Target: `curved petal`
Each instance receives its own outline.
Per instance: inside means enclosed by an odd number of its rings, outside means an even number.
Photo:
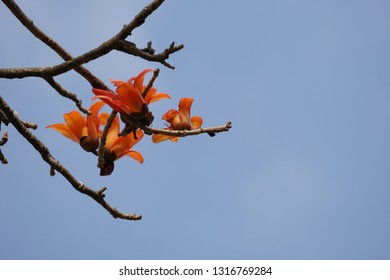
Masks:
[[[148,106],[151,103],[155,102],[162,99],[171,99],[170,95],[161,92],[157,93],[155,88],[151,88],[148,92],[145,97],[145,102]]]
[[[178,141],[180,137],[171,137],[170,140],[172,142],[178,142]]]
[[[191,98],[185,97],[187,98],[182,98],[179,103],[179,110],[183,115],[185,117],[185,121],[189,122],[190,120],[190,113],[192,104],[194,100],[195,99]]]
[[[125,106],[125,105],[119,97],[119,96],[111,92],[99,89],[92,89],[92,92],[96,95],[93,99],[99,98],[100,99],[112,108],[112,109],[121,113],[125,113],[126,114],[131,113],[131,110]]]
[[[99,111],[100,111],[100,110],[105,104],[105,102],[99,101],[97,102],[96,102],[90,106],[89,111],[91,112],[91,116],[97,116]]]
[[[153,70],[149,68],[144,70],[133,79],[134,85],[135,88],[142,94],[143,89],[143,85],[144,79],[145,74]]]
[[[117,87],[118,87],[123,83],[125,82],[120,80],[109,79],[111,83],[115,85]]]
[[[100,118],[98,114],[100,110],[105,104],[105,103],[101,101],[93,104],[89,109],[89,110],[91,113],[91,115],[88,115],[87,118],[88,135],[94,138],[98,138],[98,134],[100,125]]]
[[[172,123],[177,116],[178,115],[178,111],[173,109],[171,109],[167,111],[162,117],[162,119],[170,123]]]
[[[162,142],[171,138],[171,136],[160,134],[154,134],[153,133],[152,138],[153,143],[158,143]]]
[[[112,92],[105,90],[94,88],[93,87],[92,92],[97,96],[104,96],[110,99],[117,99],[118,97],[117,95]]]
[[[201,128],[201,127],[203,123],[203,121],[201,117],[199,116],[194,116],[192,117],[191,118],[191,125],[192,129],[197,129]]]
[[[47,128],[51,128],[60,133],[71,140],[77,143],[79,143],[80,138],[77,139],[77,138],[72,132],[66,124],[61,123],[59,124],[55,124],[47,126],[45,127]]]
[[[99,117],[100,117],[100,125],[105,126],[110,115],[110,114],[104,112],[102,113],[101,113]]]
[[[137,151],[133,150],[132,150],[128,151],[128,152],[124,154],[134,159],[140,163],[142,164],[144,162],[144,158],[143,158],[142,154]]]
[[[87,136],[87,130],[86,121],[82,115],[79,111],[71,111],[71,112],[64,114],[64,119],[67,125],[77,139],[80,140],[82,136]]]
[[[146,104],[148,105],[152,102],[150,102],[153,97],[156,93],[156,88],[153,87],[149,89],[144,98]]]
[[[127,83],[123,83],[118,87],[116,91],[119,95],[124,104],[131,109],[132,112],[141,112],[144,104],[144,101],[141,95],[135,88],[132,84]]]
[[[122,157],[136,144],[143,138],[144,134],[141,130],[137,130],[136,133],[137,139],[134,138],[134,134],[132,133],[131,133],[124,137],[123,136],[119,137],[118,136],[115,142],[109,149],[115,153],[118,159]]]
[[[119,126],[119,118],[120,117],[116,116],[113,121],[108,131],[106,139],[106,143],[105,147],[106,147],[111,150],[112,147],[115,143],[117,141],[120,127]]]

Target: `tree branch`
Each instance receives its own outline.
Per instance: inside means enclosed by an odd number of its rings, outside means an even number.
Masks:
[[[206,133],[210,135],[210,136],[214,136],[216,133],[225,132],[229,131],[230,128],[232,128],[231,123],[230,121],[225,124],[227,125],[211,127],[195,129],[193,130],[178,130],[160,129],[149,127],[144,126],[140,127],[141,129],[145,131],[145,133],[152,134],[161,134],[176,137],[183,137],[197,135]]]
[[[73,58],[65,49],[49,36],[37,27],[33,22],[20,8],[13,0],[2,0],[3,2],[21,23],[37,38],[56,52],[59,56],[65,60],[72,60]],[[44,79],[59,93],[75,102],[77,107],[84,113],[89,111],[81,106],[81,101],[76,94],[70,93],[65,90],[61,85],[55,82],[52,75],[37,75]],[[80,66],[73,69],[78,73],[90,83],[93,87],[97,87],[108,90],[108,88],[102,81],[92,74],[89,70],[82,66]],[[2,72],[7,73],[12,76],[18,68],[12,68],[10,69],[0,69],[0,77]],[[40,72],[42,68],[30,68],[31,70],[35,69]],[[15,76],[15,78],[23,78],[19,77]]]
[[[131,42],[125,40],[121,40],[117,42],[115,49],[122,52],[143,58],[144,59],[150,61],[158,62],[171,69],[175,69],[175,67],[170,64],[166,62],[170,55],[184,48],[183,44],[176,46],[174,42],[171,43],[170,47],[166,49],[162,52],[158,54],[154,54],[154,50],[151,46],[151,42],[148,43],[148,47],[144,49],[137,48],[135,44]]]
[[[2,152],[0,148],[0,162],[3,164],[8,164],[8,160],[7,159]]]
[[[87,109],[82,106],[82,100],[78,99],[77,95],[68,91],[64,88],[51,77],[47,77],[46,79],[45,77],[46,82],[62,96],[71,100],[75,102],[76,105],[80,111],[86,114],[90,114],[90,113]]]
[[[66,61],[69,61],[75,59],[65,49],[49,36],[37,27],[33,22],[19,7],[13,0],[2,0],[3,2],[21,23],[36,37],[53,50],[62,58]],[[83,66],[75,67],[74,66],[74,70],[87,80],[91,85],[93,87],[98,87],[103,89],[107,89],[106,85]],[[46,68],[32,67],[34,68],[22,68],[0,69],[0,77],[3,70],[5,72],[10,72],[10,75],[14,75],[15,69],[31,69],[34,73],[34,71],[43,72],[41,71]],[[52,77],[55,75],[48,74],[42,75],[38,73],[38,75],[32,75],[44,78],[47,77]],[[15,76],[15,78],[22,78],[24,77],[19,77]],[[47,69],[54,68],[52,67],[47,67]]]
[[[4,132],[2,137],[0,141],[0,146],[1,146],[5,145],[8,141],[8,133],[6,132]]]
[[[38,29],[33,23],[21,10],[15,3],[13,0],[2,0],[7,6],[21,22],[24,25],[37,37],[60,55],[66,61],[55,66],[47,67],[16,68],[4,69],[0,69],[0,78],[23,78],[32,76],[45,78],[48,77],[53,77],[74,69],[79,72],[81,65],[89,62],[103,56],[116,48],[118,42],[123,40],[131,34],[133,30],[143,24],[148,16],[152,14],[165,0],[154,0],[136,15],[132,21],[123,27],[121,31],[98,47],[84,54],[74,58],[69,54],[58,44],[48,36]],[[90,80],[84,76],[86,68],[81,75],[91,83],[92,87],[96,88],[107,89],[105,85],[94,79]]]
[[[8,136],[7,132],[4,132],[4,133],[1,140],[0,141],[0,146],[2,146],[6,144],[8,140]],[[0,148],[0,162],[3,164],[7,164],[8,162],[8,161],[2,152]]]
[[[38,125],[36,123],[24,121],[22,119],[22,124],[27,128],[32,129],[34,130],[38,128]],[[2,122],[3,123],[8,126],[8,125],[10,122],[6,115],[0,109],[0,126]],[[15,114],[17,115],[16,111]]]
[[[212,127],[202,128],[191,130],[171,130],[166,128],[164,129],[154,128],[149,126],[145,126],[134,120],[130,118],[126,118],[126,122],[127,122],[132,126],[142,129],[145,133],[149,135],[156,134],[161,134],[174,137],[182,137],[191,136],[208,133],[212,138],[217,133],[225,132],[229,131],[233,126],[229,120],[225,125],[221,126],[216,126]],[[125,128],[120,134],[120,136],[124,136],[128,134]]]
[[[102,191],[95,191],[91,189],[78,180],[57,160],[52,156],[48,148],[33,134],[28,130],[16,114],[9,106],[4,99],[0,95],[0,109],[5,115],[12,124],[18,131],[40,154],[43,160],[48,163],[51,167],[51,169],[54,169],[62,175],[71,185],[74,189],[90,197],[94,200],[110,213],[114,218],[118,218],[128,220],[140,220],[143,216],[132,214],[126,214],[119,211],[111,206],[104,200],[104,196]]]

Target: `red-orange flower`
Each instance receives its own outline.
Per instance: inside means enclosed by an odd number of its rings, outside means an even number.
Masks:
[[[170,98],[169,94],[157,92],[156,88],[152,87],[148,91],[143,98],[143,91],[147,88],[143,84],[145,74],[153,70],[150,69],[144,69],[138,76],[130,78],[127,82],[118,80],[110,80],[116,87],[116,94],[106,90],[93,88],[92,90],[95,95],[110,106],[113,109],[122,114],[130,115],[135,119],[146,125],[150,125],[153,119],[153,117],[149,111],[148,106],[149,104],[164,98]]]
[[[199,129],[202,125],[203,121],[200,116],[195,116],[191,117],[190,112],[192,104],[194,100],[193,98],[182,98],[179,103],[179,110],[171,109],[163,115],[162,119],[169,123],[168,130],[190,130]],[[170,136],[161,134],[155,134],[152,136],[152,140],[155,144],[169,139],[174,142],[178,141],[179,137]]]
[[[101,171],[100,175],[110,175],[114,168],[114,161],[115,161],[124,156],[128,156],[134,159],[140,163],[143,163],[144,159],[141,153],[131,149],[136,144],[142,139],[144,135],[143,131],[138,129],[133,133],[131,133],[126,136],[118,136],[120,132],[120,128],[119,119],[117,115],[111,125],[107,134],[105,147],[104,152],[104,157],[105,163]],[[103,116],[106,117],[106,114]]]
[[[135,133],[131,133],[126,136],[118,136],[120,132],[119,119],[117,116],[112,123],[107,135],[106,140],[105,148],[109,150],[115,154],[115,160],[116,160],[124,156],[128,156],[136,160],[140,163],[143,163],[144,160],[142,154],[138,152],[131,149],[137,143],[143,138],[144,134],[142,130],[138,129]]]
[[[78,111],[72,111],[68,113],[64,114],[65,125],[64,123],[55,124],[47,126],[46,128],[51,128],[59,132],[68,138],[75,142],[80,144],[83,149],[89,152],[95,151],[98,147],[99,143],[99,135],[102,133],[99,129],[101,121],[99,114],[100,109],[106,104],[103,102],[96,102],[88,109],[92,114],[85,117]]]

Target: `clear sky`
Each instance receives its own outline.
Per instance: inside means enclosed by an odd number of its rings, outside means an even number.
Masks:
[[[232,130],[212,138],[206,135],[182,139],[177,143],[154,144],[147,137],[135,148],[145,156],[144,165],[127,158],[118,161],[113,176],[99,177],[95,157],[82,151],[76,144],[44,126],[63,121],[62,116],[75,108],[73,103],[62,98],[41,79],[0,80],[0,93],[19,114],[21,118],[38,124],[37,136],[46,143],[54,156],[85,184],[96,189],[107,186],[106,197],[109,203],[124,212],[143,214],[143,220],[134,222],[113,219],[103,208],[88,197],[77,192],[60,175],[50,176],[48,166],[31,146],[11,127],[1,127],[9,132],[9,141],[2,149],[10,164],[0,166],[0,259],[390,259],[390,21],[390,2],[385,0],[337,0],[219,1],[199,0],[195,1],[167,0],[130,39],[142,48],[151,39],[156,50],[164,50],[172,41],[185,44],[185,48],[171,57],[169,62],[176,66],[176,70],[114,52],[85,66],[106,82],[110,78],[125,80],[146,68],[161,68],[161,73],[155,84],[159,90],[169,93],[173,98],[150,105],[155,117],[154,127],[163,127],[162,114],[176,106],[181,97],[195,97],[192,113],[203,117],[205,126],[222,125],[232,120]],[[94,48],[120,30],[148,1],[88,1],[70,5],[67,1],[17,1],[34,22],[75,56]],[[0,67],[49,66],[62,62],[55,54],[27,31],[0,2]],[[57,78],[67,89],[76,92],[88,108],[92,95],[90,85],[73,72]]]

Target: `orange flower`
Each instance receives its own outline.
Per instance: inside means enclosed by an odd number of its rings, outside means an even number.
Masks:
[[[128,156],[134,159],[140,163],[143,163],[144,159],[141,153],[131,149],[136,144],[142,139],[144,135],[143,131],[138,129],[133,133],[131,133],[126,136],[117,136],[120,132],[119,120],[118,116],[116,116],[107,134],[106,142],[104,152],[104,157],[105,163],[101,171],[100,175],[110,175],[114,168],[114,162],[124,156]]]
[[[96,97],[94,98],[99,98],[112,108],[120,113],[132,116],[134,119],[139,121],[145,125],[150,125],[153,119],[153,117],[149,111],[148,106],[149,104],[164,98],[171,98],[167,93],[157,93],[156,88],[152,87],[146,94],[144,98],[143,98],[142,94],[146,87],[143,84],[145,74],[151,71],[151,69],[144,69],[138,76],[130,78],[127,82],[118,80],[110,80],[116,87],[116,94],[106,90],[93,88],[92,90]]]
[[[179,110],[171,109],[163,115],[162,119],[169,123],[168,130],[190,130],[199,129],[202,125],[203,121],[200,116],[195,116],[191,117],[190,114],[191,107],[194,100],[193,98],[182,98],[179,103]],[[152,140],[155,144],[169,139],[174,142],[178,141],[179,137],[170,136],[161,134],[155,134],[152,136]]]
[[[99,143],[99,135],[102,133],[99,129],[101,121],[100,117],[98,114],[100,110],[105,104],[104,102],[96,102],[88,109],[92,114],[85,117],[78,111],[72,111],[68,113],[64,114],[65,124],[61,123],[47,126],[46,128],[51,128],[59,132],[68,138],[77,143],[79,143],[82,148],[90,153],[97,150]]]
[[[119,122],[119,118],[117,116],[112,123],[107,135],[105,148],[108,149],[115,154],[115,160],[116,160],[126,155],[136,160],[140,163],[143,163],[144,160],[142,155],[138,152],[130,149],[142,139],[144,135],[143,131],[138,129],[135,133],[131,133],[126,136],[118,136],[120,132]]]

